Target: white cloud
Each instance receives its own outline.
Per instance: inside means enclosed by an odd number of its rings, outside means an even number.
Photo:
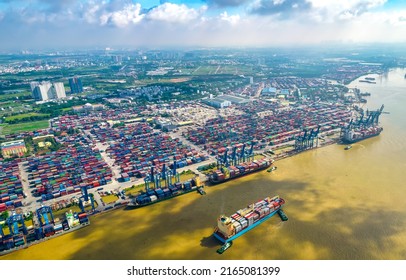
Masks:
[[[107,24],[111,24],[118,27],[125,27],[130,24],[135,24],[140,22],[144,17],[144,16],[141,12],[141,5],[139,3],[127,5],[121,10],[120,10],[108,13],[105,13],[100,16],[100,23],[103,25]]]
[[[83,19],[87,22],[92,24],[98,22],[98,19],[97,14],[101,7],[100,5],[93,3],[93,5],[89,5],[91,6],[84,9],[85,11],[83,15]]]
[[[232,25],[236,25],[240,20],[240,15],[230,15],[230,17],[226,11],[222,13],[221,13],[219,17],[222,21],[225,21],[231,24]]]
[[[276,5],[280,5],[284,3],[286,1],[284,0],[273,0],[273,4]]]
[[[44,10],[34,5],[15,7],[5,10],[0,10],[0,36],[5,38],[12,35],[15,41],[9,40],[1,44],[19,46],[27,42],[40,44],[54,42],[63,46],[72,43],[71,36],[81,38],[73,41],[89,45],[97,43],[111,45],[180,46],[184,45],[231,46],[264,46],[276,44],[287,44],[316,43],[324,41],[332,41],[377,42],[386,40],[390,42],[404,42],[406,31],[406,8],[395,10],[375,9],[386,3],[384,0],[251,0],[251,5],[244,10],[227,9],[224,5],[233,5],[238,2],[249,4],[244,0],[220,0],[205,2],[211,4],[218,3],[215,9],[209,9],[203,4],[200,9],[182,4],[164,3],[148,11],[143,9],[137,1],[121,0],[94,0],[90,1],[75,1],[76,5],[66,6],[62,9]],[[275,8],[278,13],[250,13],[256,3],[256,9]],[[38,30],[42,31],[41,36],[37,36]],[[271,6],[260,6],[266,2]],[[49,40],[58,36],[59,40]],[[220,3],[225,7],[220,9]]]
[[[192,8],[188,8],[186,5],[182,4],[165,3],[154,8],[146,14],[146,18],[150,20],[167,22],[174,23],[185,23],[194,20],[198,18],[205,12],[207,8],[206,6],[202,6],[202,8],[198,10]]]
[[[311,16],[316,19],[329,22],[339,19],[340,20],[349,20],[357,17],[373,9],[383,5],[388,1],[386,0],[342,0],[338,1],[334,0],[308,0],[311,4],[312,7]]]

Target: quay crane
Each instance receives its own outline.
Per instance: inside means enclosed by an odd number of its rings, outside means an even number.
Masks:
[[[24,220],[23,216],[22,214],[18,214],[14,213],[9,217],[7,219],[7,224],[9,228],[10,234],[15,235],[19,235],[21,230],[24,235],[27,235],[28,233]]]
[[[314,128],[310,130],[304,129],[303,131],[303,135],[300,135],[295,138],[295,150],[300,151],[311,149],[315,146],[317,147],[318,145],[318,136],[320,129],[320,125],[316,128]]]
[[[240,149],[239,161],[245,162],[246,157],[245,153],[245,149],[246,145],[245,142],[242,146],[241,151]]]
[[[175,178],[175,183],[178,183],[180,180],[180,175],[177,171],[176,164],[177,166],[176,160],[174,157],[174,161],[171,172],[167,172],[166,166],[164,163],[161,172],[161,173],[154,174],[154,167],[152,166],[151,165],[150,172],[144,179],[145,186],[145,190],[147,193],[151,190],[150,184],[153,183],[156,189],[161,187],[162,186],[161,181],[163,180],[165,184],[165,187],[168,187],[172,185],[172,179]]]
[[[85,208],[84,204],[89,202],[89,199],[92,207],[92,210],[95,210],[94,199],[94,197],[93,196],[88,194],[88,190],[86,186],[82,186],[84,187],[81,187],[82,196],[79,199],[79,206],[82,212],[85,212]]]
[[[23,215],[21,214],[16,214],[14,211],[11,216],[7,218],[7,224],[9,228],[10,234],[12,236],[14,244],[15,247],[20,246],[25,244],[26,242],[25,236],[29,235],[28,234],[28,231],[24,221]]]
[[[252,141],[251,142],[251,146],[248,152],[247,152],[245,156],[246,156],[246,160],[250,161],[248,160],[252,159],[250,160],[254,160],[254,145],[258,142]]]
[[[40,234],[43,238],[43,236],[47,237],[55,234],[54,225],[54,218],[53,216],[51,207],[42,205],[41,207],[36,210],[36,212],[38,220],[40,227]],[[49,215],[50,217],[47,216]]]
[[[227,147],[219,149],[216,157],[217,161],[217,168],[221,168],[222,166],[227,167],[231,165],[237,166],[236,165],[241,162],[245,162],[250,160],[254,160],[254,147],[256,143],[255,141],[251,141],[250,144],[250,148],[251,149],[247,150],[246,149],[247,144],[237,144],[230,148]],[[231,148],[231,154],[227,153]]]

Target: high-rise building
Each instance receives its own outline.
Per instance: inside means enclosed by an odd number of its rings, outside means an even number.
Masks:
[[[120,55],[114,55],[113,54],[112,59],[114,63],[118,63],[121,64],[122,60],[122,56]]]
[[[64,84],[61,82],[56,82],[58,83],[53,83],[53,88],[55,95],[55,99],[65,98],[66,96]]]
[[[81,79],[77,77],[72,77],[74,78],[69,78],[69,83],[71,91],[71,94],[80,93],[84,92],[83,91],[83,88]]]
[[[39,82],[31,82],[30,85],[32,93],[33,92],[35,88],[35,87],[39,85]]]
[[[51,87],[52,89],[52,84],[49,82],[42,82],[35,86],[32,92],[33,96],[34,99],[38,101],[45,101],[50,99],[50,96],[52,96]]]
[[[66,97],[65,90],[64,86],[62,82],[59,82],[51,84],[51,83],[47,81],[36,84],[32,83],[31,84],[33,98],[37,101],[44,101],[54,99],[58,99]]]

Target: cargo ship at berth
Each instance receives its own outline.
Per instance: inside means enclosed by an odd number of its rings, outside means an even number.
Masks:
[[[361,115],[359,119],[355,121],[351,120],[348,126],[342,127],[341,134],[341,138],[342,142],[346,144],[350,144],[373,137],[377,136],[383,131],[383,127],[379,125],[379,118],[384,108],[383,104],[380,109],[372,111],[367,110],[365,119],[363,111],[361,111]]]
[[[373,126],[373,127],[354,129],[346,130],[343,136],[342,141],[347,144],[350,144],[373,137],[377,136],[383,131],[383,127],[377,126]]]
[[[199,177],[192,179],[182,183],[179,182],[169,186],[169,187],[150,189],[144,192],[142,192],[133,198],[131,199],[130,203],[127,204],[126,209],[133,209],[142,207],[153,204],[176,197],[194,191],[198,192],[202,194],[203,192],[202,190],[198,190],[204,187],[200,183]]]
[[[222,215],[218,218],[216,227],[213,234],[216,239],[226,244],[241,236],[270,218],[276,214],[282,207],[285,203],[284,199],[280,198],[278,195],[272,198],[268,197],[255,203],[250,205],[243,209],[241,209],[229,217]]]
[[[224,166],[220,169],[214,171],[208,175],[208,182],[212,184],[217,184],[233,179],[252,173],[258,171],[265,169],[271,166],[275,162],[271,159],[265,158],[264,159],[256,160],[249,162],[243,162],[235,166],[230,166],[226,167]]]

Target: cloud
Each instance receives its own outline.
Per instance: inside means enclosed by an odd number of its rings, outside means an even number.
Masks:
[[[402,42],[406,33],[406,9],[391,10],[379,9],[387,1],[383,0],[249,0],[217,0],[195,1],[191,4],[175,4],[168,1],[152,8],[146,9],[136,0],[24,0],[0,0],[0,37],[8,39],[1,42],[0,50],[8,47],[21,48],[48,47],[117,46],[259,46],[301,44],[335,40],[361,42],[381,41],[385,40]],[[176,3],[192,3],[185,0]]]
[[[137,4],[132,4],[126,5],[123,9],[112,12],[102,14],[100,17],[100,23],[103,25],[109,24],[112,25],[119,27],[125,27],[130,24],[134,24],[138,23],[143,19],[145,15],[141,13],[141,6],[138,2]],[[94,10],[93,15],[98,11]],[[91,19],[91,14],[90,17]]]
[[[281,14],[285,16],[289,15],[293,13],[297,13],[307,11],[311,9],[312,7],[311,3],[306,0],[257,0],[252,4],[250,8],[250,12],[254,14],[265,15]]]
[[[220,20],[225,21],[231,24],[232,25],[236,25],[240,20],[240,15],[230,15],[230,17],[226,11],[224,12],[219,15]]]
[[[224,7],[234,7],[243,5],[243,4],[251,2],[251,0],[206,0],[207,4],[211,5],[209,6]]]
[[[165,3],[152,9],[147,13],[146,18],[150,20],[156,21],[160,21],[174,23],[185,23],[198,18],[208,7],[204,6],[198,10],[192,8],[188,8],[185,4],[179,4]]]
[[[313,8],[312,11],[312,16],[319,19],[321,21],[329,22],[339,20],[349,20],[354,19],[376,8],[384,5],[388,0],[343,0],[339,1],[331,0],[309,0]]]

